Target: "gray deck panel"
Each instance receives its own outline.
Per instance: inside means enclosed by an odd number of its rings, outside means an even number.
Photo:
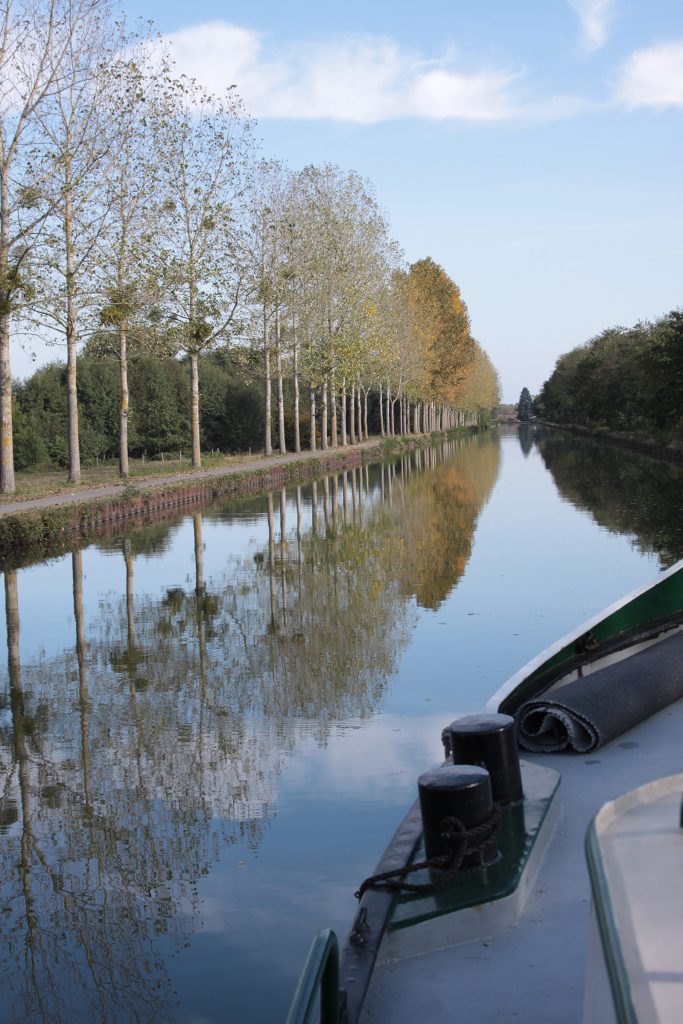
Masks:
[[[377,968],[367,999],[361,1024],[396,1024],[476,1022],[522,1021],[549,1024],[576,1024],[581,1021],[590,902],[590,890],[584,852],[584,836],[590,820],[603,804],[644,783],[683,770],[683,701],[677,702],[591,755],[537,755],[524,758],[562,771],[562,815],[536,885],[516,928],[487,942],[467,944]]]

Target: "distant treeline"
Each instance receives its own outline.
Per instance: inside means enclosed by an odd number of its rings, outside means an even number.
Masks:
[[[537,412],[548,421],[631,433],[665,442],[683,442],[683,310],[675,310],[655,321],[638,324],[631,328],[614,327],[560,357],[552,375],[544,384],[535,402]]]

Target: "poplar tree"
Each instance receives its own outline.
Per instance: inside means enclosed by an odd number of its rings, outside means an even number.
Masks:
[[[191,79],[165,79],[161,116],[155,120],[155,153],[159,174],[159,188],[163,195],[161,231],[161,278],[164,290],[164,311],[170,339],[178,352],[187,355],[190,367],[191,405],[192,466],[201,466],[199,419],[199,384],[198,363],[200,355],[227,341],[241,301],[246,276],[243,247],[242,198],[244,193],[246,162],[251,146],[251,124],[233,87],[221,98],[210,95]]]
[[[39,110],[39,125],[45,148],[44,164],[52,170],[47,192],[50,209],[47,251],[41,290],[34,310],[39,322],[63,335],[66,344],[69,439],[69,483],[78,484],[81,478],[77,387],[77,353],[80,342],[91,333],[96,323],[96,275],[98,245],[108,214],[104,185],[110,171],[116,142],[111,133],[107,117],[108,66],[120,49],[130,41],[120,25],[114,23],[111,5],[105,0],[93,0],[82,14],[70,4],[67,22],[69,31],[58,89]]]
[[[100,239],[98,286],[100,295],[99,319],[103,330],[99,332],[98,346],[113,353],[118,361],[120,388],[119,437],[119,473],[123,478],[129,475],[128,432],[129,416],[128,353],[131,340],[138,351],[155,333],[155,315],[159,298],[157,283],[149,269],[156,263],[158,204],[156,197],[156,165],[152,141],[152,123],[158,112],[158,99],[148,70],[132,60],[116,62],[108,72],[109,86],[106,93],[107,119],[114,144],[111,165],[105,186],[105,202],[108,213],[106,228]]]
[[[320,311],[321,265],[320,241],[318,237],[313,188],[313,168],[307,168],[291,177],[288,196],[287,217],[287,261],[286,278],[291,339],[292,373],[293,379],[295,452],[301,448],[300,407],[300,391],[302,382],[307,386],[309,399],[310,447],[313,452],[317,449],[317,416],[316,389],[322,385],[322,372],[319,360],[322,346]],[[321,422],[321,443],[323,438]]]
[[[264,446],[266,457],[272,453],[272,356],[275,362],[278,436],[278,446],[282,453],[286,452],[284,411],[283,366],[284,327],[287,314],[287,284],[292,272],[289,263],[289,245],[291,230],[289,207],[290,177],[283,164],[276,160],[260,161],[254,171],[249,189],[249,229],[248,236],[250,305],[252,309],[252,335],[258,337],[263,356],[265,409]]]
[[[72,35],[94,0],[3,0],[0,10],[0,227],[0,487],[3,493],[13,493],[15,489],[12,414],[12,379],[10,361],[11,335],[24,302],[33,296],[30,271],[39,229],[44,222],[47,210],[43,194],[43,182],[37,167],[36,117],[48,99],[63,87],[62,68]]]

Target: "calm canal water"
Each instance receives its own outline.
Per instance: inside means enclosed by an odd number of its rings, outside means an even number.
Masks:
[[[440,731],[459,712],[476,710],[517,667],[570,628],[683,555],[681,470],[615,448],[515,429],[454,442],[265,497],[215,506],[181,518],[135,529],[59,558],[4,573],[5,650],[0,651],[0,1020],[66,1022],[273,1022],[282,1021],[312,936],[319,927],[332,926],[343,938],[355,909],[353,892],[372,867],[415,792],[417,774],[441,759]]]

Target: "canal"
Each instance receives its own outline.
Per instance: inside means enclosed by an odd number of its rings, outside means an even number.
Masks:
[[[312,935],[330,925],[343,937],[355,910],[354,891],[373,865],[415,793],[417,774],[441,759],[440,731],[457,713],[476,710],[509,675],[558,636],[683,556],[682,469],[619,449],[530,429],[508,429],[440,444],[263,497],[221,504],[128,530],[46,562],[4,571],[1,614],[7,626],[0,657],[0,1022],[276,1022],[283,1019]]]

